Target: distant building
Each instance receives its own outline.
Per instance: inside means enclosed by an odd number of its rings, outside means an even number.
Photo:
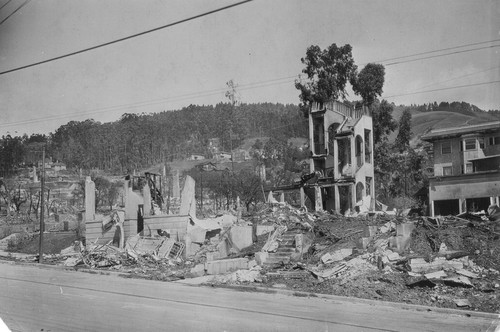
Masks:
[[[214,155],[215,155],[220,152],[220,139],[218,138],[212,138],[208,140],[208,148],[210,152]]]
[[[230,161],[232,157],[231,154],[232,153],[225,152],[221,152],[217,154],[216,153],[215,159],[219,161]]]
[[[453,128],[433,130],[420,138],[433,144],[434,168],[434,176],[430,178],[429,187],[429,203],[431,216],[440,215],[454,215],[465,212],[486,210],[491,203],[499,205],[500,187],[500,121]]]
[[[243,161],[248,160],[250,159],[250,155],[249,152],[243,149],[237,149],[232,152],[234,161],[239,162]]]
[[[53,170],[57,172],[58,171],[66,170],[66,165],[64,163],[58,162],[54,162],[56,163],[52,163],[52,165],[51,165]]]
[[[204,160],[205,158],[204,156],[200,155],[192,155],[187,159],[190,160]]]

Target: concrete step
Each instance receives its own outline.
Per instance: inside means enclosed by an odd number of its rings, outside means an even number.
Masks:
[[[283,248],[279,247],[276,251],[276,253],[290,254],[291,253],[295,252],[295,248],[291,247],[292,248]]]
[[[290,259],[290,255],[288,254],[281,254],[273,253],[268,256],[268,258],[273,258],[282,260],[289,259]]]
[[[262,264],[267,265],[271,265],[285,263],[285,264],[290,262],[290,258],[289,257],[282,259],[284,258],[272,258],[270,257]]]

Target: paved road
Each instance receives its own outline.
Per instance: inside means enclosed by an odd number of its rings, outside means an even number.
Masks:
[[[122,278],[117,276],[102,275],[4,263],[0,263],[0,316],[12,331],[210,331],[468,331],[495,331],[499,324],[498,315],[472,315],[468,317],[462,313],[441,313],[423,310],[411,310],[381,302],[361,301],[343,298],[308,298],[278,294],[270,294],[191,286],[181,284]]]

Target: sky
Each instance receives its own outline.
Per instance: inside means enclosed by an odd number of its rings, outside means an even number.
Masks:
[[[332,44],[352,46],[354,59],[359,68],[370,62],[382,63],[386,70],[383,98],[398,105],[448,101],[465,101],[486,110],[500,108],[500,2],[496,0],[358,0],[354,1],[320,0],[255,0],[122,41],[56,60],[11,72],[7,71],[86,49],[177,22],[239,2],[226,0],[82,0],[76,1],[54,0],[0,0],[0,135],[49,134],[70,121],[82,121],[90,118],[102,122],[117,121],[123,113],[152,113],[180,109],[191,104],[210,105],[226,101],[227,81],[233,80],[240,101],[244,103],[273,102],[298,104],[300,100],[294,83],[304,66],[300,61],[309,46],[318,45],[323,49]],[[348,99],[359,99],[351,92]]]

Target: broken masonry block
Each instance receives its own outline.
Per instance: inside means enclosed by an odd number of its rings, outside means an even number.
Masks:
[[[240,269],[246,269],[248,266],[248,258],[236,258],[234,259],[226,259],[207,262],[205,264],[205,268],[208,274],[214,275],[215,274],[220,274],[233,271]]]
[[[239,251],[240,250],[247,247],[251,246],[253,243],[252,230],[252,226],[235,226],[230,229],[230,238],[233,245],[233,248]]]
[[[459,307],[471,307],[471,304],[468,299],[453,299],[454,303]]]
[[[364,229],[364,237],[372,237],[376,235],[378,231],[378,227],[376,226],[366,226]]]
[[[396,227],[396,232],[397,236],[402,236],[409,237],[414,229],[415,229],[415,224],[413,223],[401,223],[403,224],[398,224]]]
[[[220,252],[208,252],[207,251],[206,256],[207,261],[213,261],[222,258]]]
[[[220,255],[220,258],[224,258],[228,256],[229,250],[228,245],[226,240],[225,239],[223,240],[217,244],[217,249]]]
[[[257,252],[254,257],[257,263],[257,264],[261,265],[265,263],[269,256],[268,252]]]
[[[463,263],[458,260],[454,260],[448,261],[443,257],[438,257],[431,262],[427,262],[422,258],[414,258],[410,259],[409,264],[412,272],[421,273],[428,273],[437,271],[445,269],[450,269],[459,270],[463,269]]]
[[[440,271],[428,273],[424,275],[427,279],[437,279],[446,278],[448,275],[442,270],[440,270]]]
[[[372,239],[371,237],[361,237],[357,242],[357,248],[359,249],[366,250],[368,246]]]
[[[407,236],[396,236],[389,238],[389,248],[398,252],[399,253],[403,253],[409,247],[410,243],[411,237]]]
[[[188,230],[188,235],[190,238],[192,242],[200,243],[204,243],[206,236],[207,231],[204,229],[198,226],[194,226]]]
[[[258,265],[255,259],[254,260],[248,261],[248,269],[251,269],[257,267],[255,266],[259,266]]]
[[[340,261],[349,256],[352,255],[353,251],[352,248],[348,248],[350,249],[340,249],[332,253],[327,253],[321,257],[321,262],[322,260],[323,264],[327,264],[335,262]]]
[[[471,288],[474,286],[473,285],[469,279],[470,278],[468,278],[464,276],[458,276],[456,277],[450,277],[443,279],[444,284],[448,286],[461,287]]]
[[[300,253],[302,253],[303,245],[303,238],[304,238],[303,234],[296,234],[295,237],[294,242],[296,251]]]
[[[256,234],[258,236],[263,234],[267,234],[268,233],[273,232],[275,227],[272,225],[257,225],[257,229]]]
[[[457,272],[457,273],[466,277],[471,278],[475,278],[473,279],[479,278],[479,275],[475,273],[462,269],[459,269],[455,271]]]
[[[192,268],[191,267],[190,273],[195,277],[200,277],[204,275],[205,273],[205,264],[197,264],[197,265]]]

